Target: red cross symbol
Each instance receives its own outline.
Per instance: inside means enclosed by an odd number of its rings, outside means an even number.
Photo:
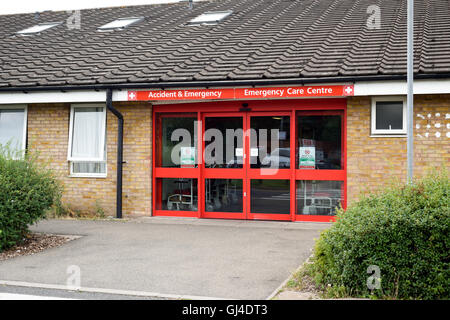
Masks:
[[[137,92],[135,91],[129,91],[128,94],[128,99],[129,101],[133,101],[137,100]]]
[[[344,92],[346,96],[350,96],[354,95],[354,91],[353,86],[348,86],[344,87]]]

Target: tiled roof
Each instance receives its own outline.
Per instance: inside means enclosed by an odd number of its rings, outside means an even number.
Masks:
[[[224,0],[195,2],[191,11],[186,2],[172,4],[137,6],[81,10],[81,29],[69,29],[65,21],[70,15],[66,12],[43,12],[37,21],[34,14],[8,15],[0,16],[0,88],[8,87],[176,82],[267,79],[351,77],[406,74],[406,18],[407,0]],[[416,0],[415,39],[415,69],[420,74],[450,73],[450,0]],[[233,14],[216,25],[188,25],[188,21],[205,11],[233,10]],[[97,28],[118,18],[145,16],[145,20],[122,30],[99,32]],[[62,21],[61,25],[31,36],[15,35],[16,32],[40,23]],[[381,8],[381,29],[367,28],[367,8],[375,4]]]

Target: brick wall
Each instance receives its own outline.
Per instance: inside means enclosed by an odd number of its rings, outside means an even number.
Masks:
[[[349,203],[358,199],[361,192],[374,191],[378,190],[395,178],[406,182],[406,137],[394,138],[371,137],[371,97],[353,97],[348,99],[347,122],[348,199]],[[448,136],[450,119],[446,119],[450,113],[450,95],[419,95],[415,97],[414,131],[415,153],[415,176],[421,176],[430,169],[444,166],[450,170],[450,140]]]
[[[55,170],[65,185],[64,201],[74,209],[95,211],[96,201],[108,215],[115,215],[117,130],[117,119],[108,111],[107,116],[107,137],[108,175],[106,179],[82,178],[69,178],[69,165],[67,160],[70,108],[69,104],[38,104],[29,106],[28,115],[28,142],[31,149],[39,152],[41,160],[48,161],[51,168]],[[395,178],[405,181],[406,173],[406,138],[383,138],[370,136],[371,102],[370,97],[353,97],[348,99],[347,122],[348,196],[349,203],[357,199],[360,193],[380,189]],[[151,215],[151,171],[152,139],[151,135],[152,121],[151,105],[145,104],[119,103],[115,106],[123,113],[125,119],[124,138],[124,172],[123,189],[124,193],[123,204],[124,214]],[[431,168],[445,167],[450,169],[450,141],[448,136],[450,119],[445,119],[450,113],[450,95],[419,95],[415,100],[414,132],[415,142],[415,174],[421,175]]]
[[[101,207],[107,215],[115,215],[116,194],[117,142],[117,118],[111,113],[107,111],[107,161],[108,171],[107,178],[80,178],[70,177],[70,170],[67,155],[69,134],[70,104],[35,104],[28,107],[28,144],[30,149],[38,152],[41,160],[48,162],[50,167],[55,171],[63,183],[65,188],[63,201],[75,210],[95,212],[97,206]],[[151,105],[145,104],[122,104],[115,105],[124,116],[124,162],[123,189],[123,209],[124,215],[151,215],[151,187],[152,117]]]

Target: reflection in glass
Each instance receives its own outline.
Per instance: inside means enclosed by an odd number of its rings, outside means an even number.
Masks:
[[[24,149],[23,143],[24,125],[25,109],[14,109],[8,110],[4,109],[0,109],[0,146],[4,147],[8,145],[11,149],[16,151]]]
[[[336,215],[336,209],[340,207],[341,202],[343,202],[343,181],[297,181],[297,214],[312,215]]]
[[[197,117],[190,114],[177,114],[176,116],[170,115],[160,115],[157,130],[156,142],[157,144],[157,150],[156,167],[170,167],[174,168],[187,167],[196,167],[198,162],[196,158],[197,142],[195,130],[195,122],[197,121]]]
[[[251,127],[252,131],[250,156],[251,168],[263,168],[284,169],[290,169],[290,116],[263,116],[265,117],[256,116],[251,118]]]
[[[243,168],[243,117],[206,117],[205,122],[205,168]]]
[[[242,180],[238,179],[205,179],[205,206],[206,212],[243,212],[243,193]]]
[[[157,179],[157,209],[161,210],[180,211],[197,211],[198,206],[197,185],[197,179],[175,178],[165,178],[161,179]]]
[[[341,159],[342,155],[341,151],[342,147],[341,126],[341,116],[337,115],[315,115],[313,116],[299,116],[297,121],[298,131],[298,141],[297,160],[299,169],[342,169]]]
[[[376,130],[403,130],[403,102],[376,102]]]
[[[251,213],[280,214],[290,214],[290,180],[271,180],[273,179],[262,180],[256,179],[258,180],[251,180]]]

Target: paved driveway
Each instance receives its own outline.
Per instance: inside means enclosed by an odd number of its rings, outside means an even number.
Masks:
[[[81,269],[81,287],[154,292],[169,294],[238,299],[266,299],[310,254],[310,250],[321,229],[328,228],[328,224],[271,222],[209,220],[166,218],[147,218],[136,221],[123,222],[111,221],[86,221],[56,220],[44,221],[32,229],[35,231],[56,234],[78,235],[83,236],[58,248],[51,249],[32,256],[26,256],[0,262],[0,280],[19,281],[57,285],[65,285],[68,277],[67,266],[76,265]]]

